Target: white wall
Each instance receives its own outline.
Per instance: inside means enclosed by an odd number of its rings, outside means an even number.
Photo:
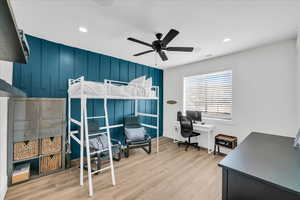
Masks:
[[[295,136],[297,127],[296,122],[297,113],[296,108],[296,40],[288,40],[222,57],[221,57],[187,65],[166,69],[164,72],[164,101],[171,99],[179,100],[179,104],[173,105],[164,105],[164,136],[171,136],[173,129],[172,125],[176,117],[177,110],[182,110],[183,94],[183,77],[191,75],[208,73],[223,70],[232,69],[233,73],[233,118],[231,122],[220,120],[205,120],[206,122],[215,124],[217,128],[217,133],[222,133],[237,136],[240,143],[251,131],[256,131],[280,135]],[[201,141],[201,146],[207,147],[207,137],[203,134]]]
[[[8,98],[4,97],[0,97],[0,200],[3,200],[7,189],[7,102]],[[0,61],[0,78],[10,83],[11,83],[12,79],[12,63],[8,62]]]
[[[296,101],[297,107],[297,125],[299,129],[300,127],[300,30],[298,31],[297,42],[297,61],[296,74],[296,78],[297,84],[296,88],[297,102]]]

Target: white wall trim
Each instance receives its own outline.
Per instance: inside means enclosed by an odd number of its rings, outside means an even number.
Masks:
[[[3,200],[6,194],[7,188],[7,158],[7,116],[8,102],[8,98],[6,97],[0,97],[0,193],[0,200]],[[10,62],[0,61],[0,78],[8,82],[8,83],[12,83],[12,76],[13,64]]]
[[[299,126],[300,122],[300,29],[298,29],[297,36],[297,59],[296,74],[295,72],[297,82],[296,89],[297,108],[297,121],[298,127],[296,128],[300,128]]]
[[[0,184],[0,200],[4,200],[5,198],[6,193],[8,188],[7,187],[7,181],[4,180],[7,180],[7,175],[5,175],[3,180]]]

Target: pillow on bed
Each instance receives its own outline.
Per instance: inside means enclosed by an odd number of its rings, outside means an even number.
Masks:
[[[140,77],[135,79],[131,81],[130,80],[130,84],[138,85],[139,86],[144,87],[146,79],[146,76],[142,76]]]
[[[151,77],[146,80],[145,81],[145,88],[151,88],[152,86],[152,77]]]

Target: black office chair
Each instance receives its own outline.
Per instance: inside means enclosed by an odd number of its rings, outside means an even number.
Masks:
[[[193,123],[191,119],[189,117],[185,116],[181,116],[179,122],[180,120],[181,133],[182,137],[187,138],[188,138],[188,141],[183,142],[179,142],[178,145],[178,146],[182,145],[186,145],[185,150],[187,151],[190,145],[191,146],[199,149],[200,151],[200,146],[199,148],[198,143],[199,142],[191,143],[191,139],[192,137],[196,137],[200,136],[200,133],[194,132],[193,129]]]

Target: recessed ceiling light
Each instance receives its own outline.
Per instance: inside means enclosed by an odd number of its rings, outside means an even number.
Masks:
[[[232,40],[230,38],[226,38],[222,41],[225,43],[230,42]]]
[[[88,32],[87,28],[83,27],[79,27],[78,29],[80,32],[87,33]]]

